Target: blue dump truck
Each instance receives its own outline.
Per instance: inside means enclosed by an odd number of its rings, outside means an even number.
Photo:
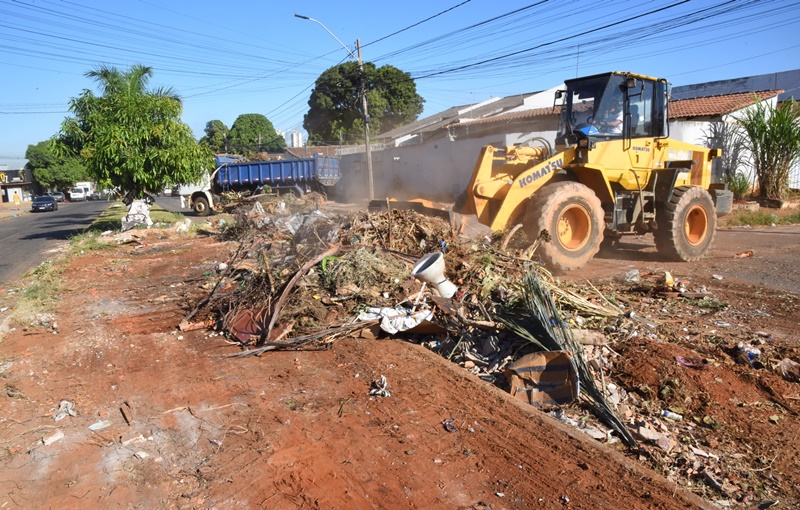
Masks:
[[[268,191],[280,193],[290,192],[298,196],[311,192],[325,193],[326,188],[336,183],[340,179],[339,161],[337,157],[318,154],[308,158],[267,161],[245,162],[234,158],[219,156],[215,157],[217,167],[204,182],[193,185],[181,185],[179,191],[183,207],[192,209],[197,215],[205,216],[218,205],[220,194],[230,191],[252,195]]]

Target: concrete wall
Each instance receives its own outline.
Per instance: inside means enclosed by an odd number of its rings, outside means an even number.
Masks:
[[[421,198],[443,202],[453,202],[467,187],[482,147],[490,144],[497,147],[513,145],[533,136],[543,137],[553,146],[556,132],[552,130],[546,131],[500,133],[474,136],[467,133],[440,138],[419,144],[372,151],[374,192],[375,199],[393,198],[402,199]],[[329,194],[334,200],[354,202],[368,198],[368,193],[365,154],[343,155],[340,164],[342,179],[330,190]],[[550,124],[554,126],[558,123],[554,116]]]

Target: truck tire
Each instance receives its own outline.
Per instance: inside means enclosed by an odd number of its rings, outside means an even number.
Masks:
[[[600,200],[590,188],[578,182],[564,181],[549,184],[534,193],[527,207],[523,223],[525,231],[530,240],[536,239],[544,229],[550,233],[551,241],[541,244],[536,252],[545,264],[559,269],[568,271],[582,267],[590,261],[598,251],[603,240],[604,228],[604,214]]]
[[[199,216],[207,216],[210,211],[209,204],[208,200],[204,197],[199,197],[193,201],[192,207],[194,212]]]
[[[706,254],[712,244],[716,227],[716,219],[715,210],[712,198],[706,190],[697,186],[683,186],[674,188],[669,201],[659,204],[656,210],[656,219],[658,227],[654,234],[656,247],[661,254],[667,256],[670,260],[689,262],[698,260]]]

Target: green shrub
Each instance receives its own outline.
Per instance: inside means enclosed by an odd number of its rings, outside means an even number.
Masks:
[[[751,185],[748,176],[742,172],[737,172],[726,179],[730,191],[733,193],[736,200],[741,200],[748,194]]]

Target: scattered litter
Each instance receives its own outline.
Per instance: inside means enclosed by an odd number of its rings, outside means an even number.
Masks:
[[[677,362],[683,366],[690,368],[700,369],[704,369],[708,366],[704,359],[693,357],[675,356]]]
[[[71,401],[62,400],[60,404],[59,408],[54,415],[54,420],[59,421],[68,416],[78,416],[74,410],[74,403],[70,402]]]
[[[719,280],[723,280],[723,276],[717,274],[713,274],[712,277],[714,279]]]
[[[147,452],[143,451],[139,451],[134,454],[137,458],[142,459],[149,457],[149,455]]]
[[[668,419],[676,421],[681,421],[683,420],[683,416],[681,415],[668,410],[664,410],[661,412],[661,416]]]
[[[753,255],[753,250],[746,250],[748,251],[741,252],[736,254],[735,257],[736,258],[743,258],[752,257]]]
[[[122,444],[123,446],[127,446],[131,444],[135,444],[142,443],[147,441],[141,433],[140,433],[136,435],[122,440]]]
[[[401,307],[395,308],[369,308],[366,312],[359,315],[358,321],[380,320],[380,326],[381,330],[393,335],[399,332],[410,331],[428,321],[434,316],[432,310],[425,310],[414,312],[409,309]]]
[[[455,420],[451,418],[452,419],[444,420],[441,422],[445,430],[450,433],[453,433],[457,431],[457,429],[454,423]]]
[[[800,363],[794,361],[788,358],[785,358],[775,365],[775,371],[785,379],[790,382],[800,382]]]
[[[50,435],[42,438],[42,443],[46,446],[48,446],[55,442],[60,440],[65,437],[63,431],[59,429],[54,432]]]
[[[534,353],[524,356],[506,368],[506,375],[510,382],[510,392],[512,396],[534,406],[567,404],[575,400],[580,392],[580,386],[576,369],[572,357],[572,353],[568,351],[551,351]]]
[[[744,362],[752,366],[754,362],[758,357],[761,353],[760,349],[753,347],[750,343],[740,342],[737,347],[739,352],[739,359]]]
[[[389,397],[392,395],[388,389],[388,384],[387,379],[382,374],[379,379],[372,382],[373,389],[370,390],[369,394],[384,397]]]
[[[101,420],[89,426],[89,430],[95,431],[103,429],[108,427],[112,425],[111,421],[105,420]]]
[[[638,269],[633,269],[619,275],[614,279],[620,283],[635,283],[640,281],[640,273]]]
[[[133,409],[131,405],[127,401],[123,401],[123,405],[119,409],[122,416],[127,425],[131,425],[133,422]]]
[[[128,212],[121,222],[121,231],[124,232],[140,226],[144,226],[147,228],[153,227],[153,222],[150,216],[150,209],[153,202],[153,198],[147,197],[144,199],[133,200],[129,207]]]
[[[696,455],[708,458],[712,458],[716,460],[720,460],[718,456],[714,454],[712,454],[701,449],[697,448],[693,446],[690,446],[691,451]]]

